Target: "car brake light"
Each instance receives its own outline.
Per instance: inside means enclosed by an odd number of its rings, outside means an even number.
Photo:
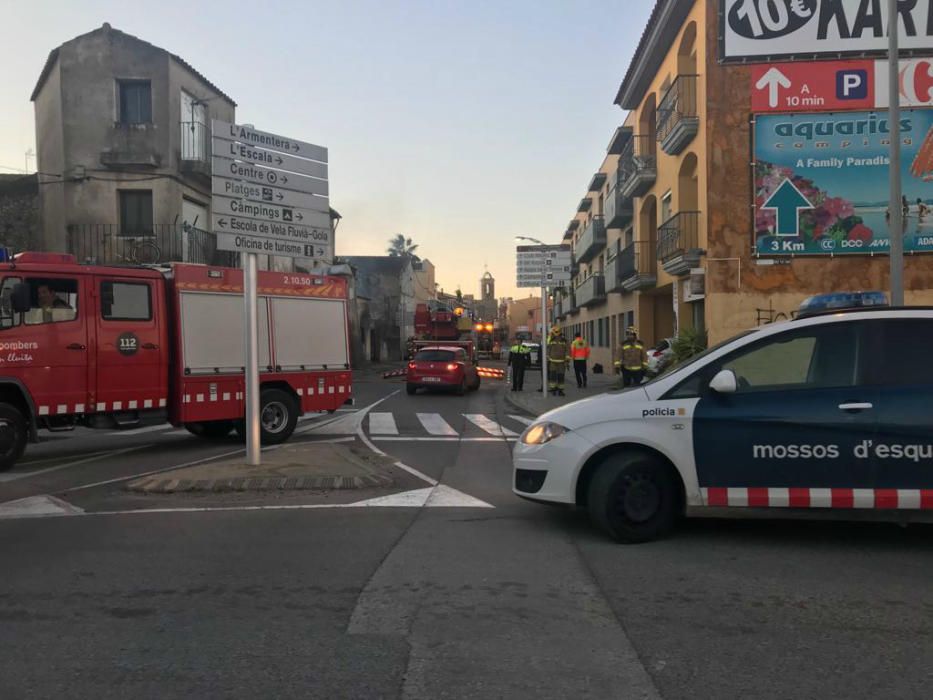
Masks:
[[[413,362],[409,362],[408,364],[408,368],[410,369],[414,369],[416,368],[416,364]]]
[[[450,371],[457,369],[458,365],[456,364],[451,363],[446,366],[446,369]]]

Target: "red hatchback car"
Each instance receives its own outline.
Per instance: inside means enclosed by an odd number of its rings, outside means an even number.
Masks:
[[[464,349],[459,347],[435,346],[420,349],[408,364],[407,375],[407,393],[412,396],[420,388],[427,388],[431,387],[452,389],[460,396],[468,390],[477,390],[480,385],[480,379],[475,365]]]

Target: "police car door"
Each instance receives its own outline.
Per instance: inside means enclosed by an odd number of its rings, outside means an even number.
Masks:
[[[812,507],[852,506],[852,488],[873,489],[874,476],[872,460],[860,458],[856,448],[865,440],[874,439],[878,421],[873,407],[877,391],[863,382],[866,363],[864,327],[852,322],[832,322],[806,326],[788,325],[787,330],[747,345],[706,366],[694,417],[694,449],[698,481],[707,505],[734,505]],[[708,381],[722,369],[733,371],[738,388],[732,393],[717,392],[709,388]]]
[[[871,341],[877,345],[872,347],[871,382],[877,386],[878,394],[874,409],[879,419],[879,429],[875,441],[863,443],[861,452],[873,460],[877,476],[876,508],[933,508],[933,391],[933,365],[930,354],[933,343],[933,316],[919,310],[911,317],[880,319],[866,323]]]

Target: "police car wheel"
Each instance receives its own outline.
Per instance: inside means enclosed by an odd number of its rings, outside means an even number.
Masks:
[[[669,470],[646,454],[615,454],[599,467],[589,486],[588,507],[592,522],[620,542],[635,543],[655,539],[669,532],[676,520],[678,496],[676,486]]]
[[[0,473],[13,467],[25,450],[27,441],[27,426],[25,418],[17,408],[7,403],[0,403]]]

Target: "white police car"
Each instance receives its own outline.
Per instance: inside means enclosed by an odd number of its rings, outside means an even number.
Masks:
[[[667,374],[644,385],[575,402],[542,415],[522,435],[513,452],[514,492],[527,499],[586,506],[594,523],[619,540],[629,542],[650,540],[667,532],[683,512],[712,507],[743,508],[933,510],[933,313],[933,308],[885,308],[827,311],[833,304],[808,302],[798,320],[757,328],[710,349]]]

